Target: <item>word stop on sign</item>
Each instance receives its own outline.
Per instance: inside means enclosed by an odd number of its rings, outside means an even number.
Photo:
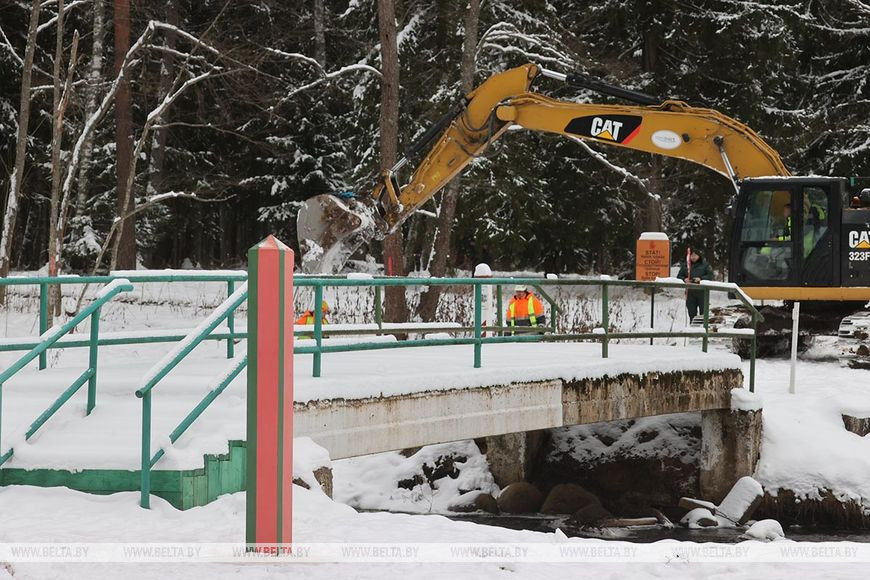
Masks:
[[[670,276],[670,242],[666,234],[661,232],[644,232],[637,241],[636,248],[636,280],[643,281],[653,281],[657,278],[664,278]]]

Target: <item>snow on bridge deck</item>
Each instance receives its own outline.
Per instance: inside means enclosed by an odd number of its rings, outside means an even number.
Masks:
[[[419,406],[420,396],[448,390],[455,402],[425,412],[455,412],[457,425],[470,421],[468,401],[454,395],[465,390],[479,398],[482,387],[533,382],[552,406],[538,409],[539,415],[556,420],[552,407],[561,396],[561,385],[556,393],[553,381],[569,381],[632,373],[687,371],[723,371],[739,369],[738,357],[720,352],[704,354],[696,347],[680,347],[610,344],[610,358],[602,359],[599,343],[526,344],[483,345],[483,368],[474,370],[472,346],[449,346],[323,354],[323,377],[311,378],[312,355],[297,355],[294,360],[297,415],[297,436],[322,431],[322,415],[306,414],[306,408],[326,409],[337,400],[383,400],[415,394]],[[163,344],[101,348],[96,409],[89,417],[84,417],[85,388],[56,413],[28,443],[22,437],[29,424],[61,393],[86,366],[87,349],[72,349],[60,352],[53,368],[37,372],[34,364],[5,384],[0,454],[13,445],[16,453],[3,467],[86,469],[138,469],[140,460],[141,402],[134,394],[151,365],[172,346]],[[203,344],[153,390],[152,451],[168,443],[168,434],[205,394],[212,379],[233,362],[222,358],[226,348],[221,342]],[[188,469],[203,466],[203,453],[226,453],[228,440],[245,438],[245,373],[241,374],[166,454],[155,469]],[[493,396],[494,390],[486,396],[505,405],[489,409],[503,415],[502,424],[513,431],[523,430],[517,413],[504,412],[505,406],[526,410],[534,385]],[[0,362],[8,364],[13,353],[5,353]],[[347,454],[327,445],[337,458]],[[428,438],[425,427],[414,428]]]

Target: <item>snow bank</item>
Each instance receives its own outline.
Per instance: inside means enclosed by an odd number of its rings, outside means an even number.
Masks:
[[[399,452],[390,452],[342,460],[333,462],[334,490],[335,500],[359,509],[376,510],[389,510],[418,513],[447,513],[449,507],[469,500],[463,494],[472,490],[496,495],[499,489],[490,472],[486,460],[473,441],[456,442],[422,447],[410,456],[406,456]]]
[[[754,476],[768,492],[775,495],[779,489],[792,490],[799,499],[820,499],[826,490],[842,501],[852,500],[870,506],[870,437],[858,437],[845,429],[842,417],[844,412],[870,408],[870,391],[867,387],[868,371],[841,367],[836,363],[813,363],[799,362],[797,373],[797,394],[788,394],[789,361],[760,360],[757,364],[756,392],[764,399],[763,428],[761,455]]]

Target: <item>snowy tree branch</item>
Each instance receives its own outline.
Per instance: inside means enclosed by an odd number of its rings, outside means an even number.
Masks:
[[[603,154],[595,150],[586,143],[583,139],[569,135],[564,135],[569,139],[577,143],[593,158],[604,166],[624,177],[623,178],[632,182],[647,196],[652,199],[658,200],[659,196],[649,191],[646,181],[635,175],[624,168],[613,163]]]

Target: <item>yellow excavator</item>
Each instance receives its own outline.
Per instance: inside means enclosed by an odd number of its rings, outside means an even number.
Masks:
[[[491,76],[426,131],[396,165],[382,174],[370,194],[359,196],[318,195],[306,201],[298,214],[297,229],[304,272],[335,273],[356,249],[370,239],[378,239],[398,229],[400,225],[512,126],[687,160],[716,171],[734,183],[735,195],[732,205],[734,221],[730,243],[729,278],[756,300],[851,302],[853,312],[856,304],[870,302],[870,188],[852,198],[847,178],[792,176],[778,155],[755,131],[718,111],[691,106],[680,100],[662,100],[578,74],[562,74],[531,63]],[[629,105],[600,105],[557,100],[529,91],[535,79],[547,77],[634,103]],[[410,159],[429,149],[405,185],[400,186],[397,174]]]

